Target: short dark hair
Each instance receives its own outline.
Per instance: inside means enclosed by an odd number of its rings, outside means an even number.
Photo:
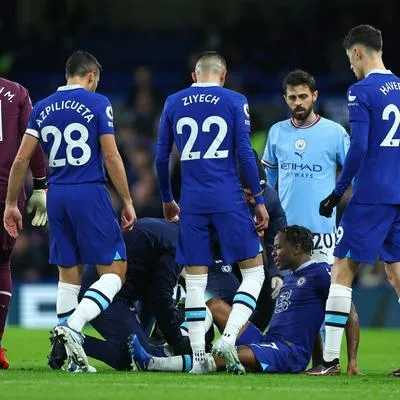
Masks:
[[[312,75],[307,72],[300,69],[296,69],[288,73],[284,79],[282,87],[283,88],[283,92],[285,95],[287,88],[287,86],[307,85],[309,88],[311,92],[313,92],[317,90],[315,79]]]
[[[264,168],[261,162],[255,149],[252,149],[253,153],[256,163],[260,180],[260,185],[262,190],[264,190],[266,186],[266,173]],[[243,172],[241,167],[239,165],[239,176],[242,188],[242,189],[246,189],[250,186],[245,181]]]
[[[362,24],[352,28],[344,39],[343,41],[343,45],[345,48],[347,50],[357,44],[361,44],[368,48],[372,49],[376,51],[381,51],[383,42],[382,41],[382,35],[380,30],[370,25]]]
[[[227,65],[225,58],[222,55],[215,51],[204,51],[197,56],[195,60],[194,67],[200,60],[204,60],[208,58],[215,57],[226,67]]]
[[[82,77],[95,70],[101,71],[102,67],[96,58],[91,54],[85,51],[79,50],[71,55],[68,59],[66,63],[66,75],[69,77],[77,76]]]
[[[286,235],[286,240],[290,242],[291,244],[295,245],[299,245],[306,254],[311,255],[313,247],[313,235],[310,230],[302,226],[296,225],[292,225],[284,228],[278,231]]]

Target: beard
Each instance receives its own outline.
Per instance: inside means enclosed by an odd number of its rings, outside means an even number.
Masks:
[[[294,119],[302,121],[306,120],[308,118],[312,111],[313,107],[311,105],[311,107],[307,109],[302,107],[299,107],[293,110],[291,110],[291,113]]]

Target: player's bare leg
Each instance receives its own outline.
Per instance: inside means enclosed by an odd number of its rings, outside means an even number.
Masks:
[[[215,343],[212,351],[213,355],[220,356],[224,358],[226,365],[228,371],[238,374],[243,374],[245,370],[239,359],[235,346],[235,343],[240,330],[246,323],[255,309],[257,300],[265,277],[262,255],[260,252],[257,256],[251,259],[240,261],[239,264],[243,279],[241,284],[233,300],[233,306],[223,332],[220,338]]]
[[[332,270],[330,290],[326,305],[325,319],[326,333],[324,352],[324,362],[311,370],[306,372],[310,375],[339,375],[340,371],[339,358],[342,338],[344,329],[346,325],[351,308],[352,285],[359,263],[347,258],[340,259],[335,257],[335,261]]]
[[[186,290],[185,313],[185,318],[188,324],[189,336],[193,354],[193,366],[190,373],[197,374],[203,374],[209,372],[206,365],[205,340],[205,328],[206,308],[204,295],[207,283],[208,268],[204,266],[188,266],[186,269]]]

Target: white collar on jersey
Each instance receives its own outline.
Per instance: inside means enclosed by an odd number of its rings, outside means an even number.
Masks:
[[[197,82],[199,83],[194,83],[190,86],[195,87],[206,87],[221,86],[217,83],[211,82],[205,82],[201,83]]]
[[[72,85],[67,85],[58,87],[57,91],[63,91],[76,89],[80,88],[84,88],[79,84],[74,84]]]
[[[310,260],[306,262],[301,265],[295,270],[292,272],[297,272],[303,269],[316,262],[315,260]]]
[[[389,70],[378,69],[374,69],[370,71],[366,76],[366,77],[370,75],[371,74],[375,74],[373,73],[380,74],[391,74],[393,73]]]

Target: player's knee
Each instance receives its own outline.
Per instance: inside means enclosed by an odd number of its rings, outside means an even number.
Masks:
[[[254,267],[250,268],[242,269],[241,270],[243,281],[247,280],[251,280],[261,287],[262,286],[265,279],[265,274],[263,265],[261,265]]]
[[[185,279],[187,292],[192,291],[205,291],[207,284],[207,275],[203,274],[199,275],[195,275],[189,274],[187,272]]]

